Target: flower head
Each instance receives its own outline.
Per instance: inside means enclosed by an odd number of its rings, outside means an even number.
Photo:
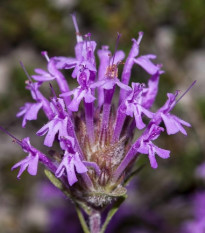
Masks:
[[[44,145],[52,148],[55,140],[55,154],[49,157],[30,145],[29,137],[17,142],[28,155],[25,159],[14,165],[12,169],[20,167],[18,178],[26,168],[31,175],[36,175],[38,162],[42,162],[55,178],[49,177],[53,183],[55,179],[59,179],[65,187],[69,189],[71,197],[93,209],[102,209],[118,198],[125,195],[124,181],[128,178],[130,171],[140,154],[147,154],[152,168],[157,168],[156,155],[166,160],[170,155],[170,151],[156,146],[154,142],[165,129],[168,135],[180,132],[186,134],[185,126],[190,127],[189,123],[172,114],[171,111],[180,99],[176,100],[177,94],[167,93],[168,99],[162,107],[154,112],[151,108],[157,96],[160,77],[163,73],[161,64],[153,63],[156,56],[152,54],[140,55],[140,45],[143,33],[139,32],[138,39],[132,39],[132,46],[127,58],[124,52],[118,49],[120,37],[118,32],[115,49],[112,54],[108,46],[104,45],[97,53],[99,60],[99,68],[96,64],[95,52],[97,45],[90,33],[83,36],[80,33],[75,16],[72,15],[76,33],[75,57],[49,56],[44,50],[42,54],[47,60],[47,70],[35,69],[35,73],[30,77],[24,69],[29,80],[26,88],[30,91],[34,102],[25,104],[17,115],[18,117],[23,116],[22,126],[25,127],[28,120],[36,120],[38,112],[42,108],[48,119],[45,123],[36,133],[39,137],[45,135]],[[146,73],[149,78],[141,83],[135,81],[130,84],[131,72],[133,66],[141,67]],[[53,95],[49,100],[41,93],[40,86],[49,81],[56,82],[60,91],[56,94],[50,84]],[[65,77],[62,71],[66,69],[72,70],[71,77]],[[71,78],[77,85],[73,90],[69,85]],[[124,64],[121,75],[119,66]],[[136,131],[142,136],[134,137]],[[163,121],[165,128],[160,125]]]

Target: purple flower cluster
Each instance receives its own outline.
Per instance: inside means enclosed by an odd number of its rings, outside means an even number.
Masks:
[[[99,60],[99,67],[97,67],[95,54],[96,42],[91,39],[91,33],[81,36],[75,17],[73,14],[73,20],[76,31],[77,41],[75,48],[75,57],[65,57],[59,56],[49,57],[46,51],[41,53],[47,59],[47,70],[35,69],[35,74],[28,76],[27,88],[30,92],[34,102],[25,104],[20,110],[16,117],[23,117],[22,127],[25,127],[28,121],[37,119],[38,112],[42,109],[49,121],[36,132],[37,136],[45,136],[44,145],[51,148],[55,141],[59,144],[59,155],[50,158],[32,146],[28,137],[21,141],[16,139],[18,143],[28,155],[26,158],[14,165],[12,169],[19,167],[18,179],[26,168],[31,175],[36,175],[39,161],[67,186],[78,189],[78,194],[84,189],[99,192],[112,192],[123,185],[123,181],[137,157],[141,154],[147,155],[152,168],[158,168],[156,155],[164,159],[170,157],[170,151],[157,147],[154,141],[165,131],[170,135],[180,132],[186,135],[185,125],[190,128],[190,124],[171,113],[177,102],[178,91],[174,94],[168,93],[166,103],[154,113],[150,110],[156,98],[160,76],[163,72],[162,65],[152,62],[157,57],[152,54],[143,55],[139,56],[139,47],[144,33],[140,32],[137,40],[132,39],[132,47],[125,61],[121,77],[118,71],[118,67],[125,57],[124,51],[118,50],[119,33],[115,50],[112,56],[108,46],[103,46],[97,53]],[[135,82],[130,83],[131,73],[133,66],[140,66],[149,76],[147,84]],[[46,82],[48,86],[50,81],[58,83],[59,91],[55,92],[51,84],[52,97],[48,99],[42,94],[40,87]],[[71,90],[69,86],[69,79],[76,79],[77,87]],[[73,72],[67,80],[61,71],[69,69]],[[138,139],[133,141],[135,131],[142,133]],[[90,197],[89,202],[93,204],[95,200]],[[114,107],[114,100],[118,102]],[[99,207],[104,204],[98,203]]]

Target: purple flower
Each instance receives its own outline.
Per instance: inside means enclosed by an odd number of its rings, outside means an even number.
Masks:
[[[142,104],[144,108],[149,109],[153,104],[157,95],[158,91],[158,86],[160,77],[160,73],[158,72],[155,73],[155,74],[151,76],[151,77],[148,81],[148,87],[145,87],[143,90],[142,96],[143,96],[142,100]]]
[[[134,60],[135,63],[142,67],[145,71],[151,75],[153,75],[160,71],[161,68],[161,65],[156,65],[149,60],[156,59],[156,55],[150,54],[147,55],[141,56],[135,59]]]
[[[16,116],[19,117],[23,116],[22,127],[25,127],[27,122],[27,120],[36,120],[39,111],[42,107],[49,120],[52,115],[51,108],[50,110],[49,104],[47,100],[41,93],[39,90],[40,85],[43,83],[39,82],[34,83],[30,81],[25,82],[27,83],[26,89],[30,90],[32,97],[37,103],[24,103],[26,104],[22,107],[20,109]]]
[[[26,83],[26,89],[30,91],[31,95],[34,100],[39,101],[41,100],[42,96],[41,91],[40,93],[39,89],[42,84],[42,82],[33,82],[29,80],[27,80]]]
[[[90,87],[90,79],[89,81],[90,76],[90,72],[88,69],[84,68],[85,69],[81,68],[83,69],[78,73],[77,81],[78,79],[79,86],[73,90],[66,93],[59,95],[62,97],[73,95],[73,99],[69,105],[68,108],[69,109],[72,111],[78,111],[79,105],[82,99],[84,99],[85,103],[91,103],[96,99],[93,95],[92,93],[92,89]]]
[[[70,186],[72,186],[75,182],[79,181],[78,180],[76,176],[76,172],[78,173],[81,174],[87,172],[87,168],[85,166],[79,158],[79,153],[71,154],[66,151],[63,158],[61,163],[56,171],[55,175],[59,178],[60,177],[66,172],[67,176],[67,179]],[[76,169],[76,171],[74,170]]]
[[[33,79],[39,82],[42,82],[51,81],[55,79],[61,79],[63,78],[64,80],[63,74],[59,71],[57,66],[56,63],[55,58],[52,58],[48,60],[48,64],[47,67],[48,71],[45,71],[39,68],[34,70],[37,74],[31,76]]]
[[[77,43],[76,47],[75,45],[75,49],[76,59],[79,61],[87,61],[91,64],[94,65],[95,63],[95,57],[94,52],[96,48],[96,42],[94,41],[89,40],[89,39],[91,36],[91,34],[87,34],[84,41]]]
[[[97,56],[98,54],[100,65],[99,63],[98,74],[98,81],[103,80],[105,76],[106,72],[105,66],[106,67],[110,66],[109,65],[110,59],[110,55],[109,46],[102,46],[102,48],[101,49],[97,51]],[[98,102],[99,106],[103,106],[102,105],[104,101],[104,90],[100,87],[98,87]]]
[[[42,136],[46,134],[47,134],[44,141],[44,145],[51,147],[53,144],[56,134],[58,133],[58,137],[60,140],[60,137],[64,137],[68,136],[67,125],[68,127],[68,117],[66,116],[64,111],[65,107],[64,103],[62,99],[58,98],[59,99],[53,99],[53,102],[51,103],[51,107],[54,113],[55,113],[55,117],[51,120],[45,125],[36,133],[38,136]]]
[[[121,82],[120,82],[118,78],[113,76],[113,78],[107,78],[103,80],[99,81],[98,81],[90,86],[92,87],[90,88],[94,88],[99,87],[106,90],[111,90],[116,85],[123,89],[127,91],[130,91],[131,89],[130,87],[126,85]],[[117,70],[117,67],[112,68],[115,70],[115,69]],[[113,71],[116,72],[117,72],[117,71]],[[110,67],[109,69],[111,69]],[[110,72],[109,70],[108,72]]]
[[[19,179],[22,173],[27,169],[29,174],[34,176],[35,175],[37,174],[38,163],[39,159],[39,153],[35,148],[31,146],[29,137],[22,139],[22,145],[21,145],[23,150],[27,153],[28,153],[28,156],[24,159],[17,163],[12,167],[12,171],[13,170],[19,167],[20,167],[20,169],[18,173],[17,178]]]
[[[42,96],[39,90],[41,83],[32,83],[31,81],[27,81],[26,84],[27,84],[26,89],[30,90],[32,97],[38,103],[25,103],[25,105],[21,107],[19,112],[18,112],[16,116],[19,117],[24,116],[23,119],[22,123],[22,127],[25,127],[27,122],[27,120],[35,120],[37,119],[37,115],[40,109],[43,107]]]
[[[155,154],[164,159],[169,158],[170,151],[168,150],[162,149],[153,144],[152,141],[153,140],[157,139],[159,136],[161,131],[163,131],[165,130],[161,127],[157,126],[153,124],[150,129],[146,136],[142,137],[139,148],[137,151],[140,153],[144,154],[148,154],[148,155],[150,162],[152,168],[157,168],[158,166],[155,156]]]
[[[42,127],[36,134],[39,136],[43,136],[43,135],[47,134],[44,141],[44,145],[51,147],[53,144],[55,137],[58,132],[59,136],[59,137],[66,136],[68,135],[67,130],[67,118],[63,119],[58,119],[60,118],[56,117],[55,118]]]
[[[37,75],[33,75],[32,78],[38,81],[44,82],[48,81],[56,79],[55,80],[57,81],[59,88],[62,93],[68,92],[70,90],[69,87],[69,86],[64,76],[58,69],[56,65],[55,59],[53,58],[49,59],[47,53],[48,52],[42,52],[43,56],[45,56],[48,62],[47,68],[48,66],[48,72],[46,72],[40,69],[34,70],[38,73]],[[68,97],[63,99],[65,100],[66,104],[69,104],[70,102],[70,98]]]
[[[161,113],[161,116],[163,120],[166,127],[167,133],[168,135],[175,134],[180,131],[182,133],[185,135],[187,135],[186,131],[183,127],[182,125],[184,125],[188,127],[191,127],[191,125],[187,122],[183,120],[172,114],[165,114]]]
[[[130,80],[132,68],[135,63],[134,60],[137,55],[138,57],[139,51],[139,46],[143,36],[143,32],[139,32],[139,35],[137,40],[133,38],[132,40],[133,44],[131,49],[126,60],[123,68],[122,77],[122,83],[128,85]],[[119,103],[121,103],[122,102],[125,97],[126,99],[127,94],[128,94],[126,90],[122,89],[120,91],[120,96]]]
[[[92,103],[96,98],[92,95],[90,87],[89,89],[84,89],[81,87],[79,87],[77,88],[72,91],[60,95],[61,97],[73,95],[73,99],[69,105],[68,107],[71,111],[76,112],[74,111],[78,111],[79,107],[79,105],[82,99],[84,99],[86,103]]]
[[[142,98],[143,89],[143,85],[142,85],[138,83],[132,83],[132,91],[125,101],[126,111],[125,109],[126,114],[132,117],[133,117],[134,114],[136,125],[136,126],[138,129],[142,129],[146,126],[145,125],[142,120],[142,114],[146,115],[147,117],[151,118],[153,117],[153,113],[152,113],[142,106],[143,96]]]
[[[22,123],[22,127],[25,127],[27,122],[27,120],[35,120],[37,119],[37,115],[42,106],[42,105],[41,101],[40,103],[25,103],[25,105],[21,107],[19,112],[18,112],[16,116],[19,117],[24,116],[23,119]]]
[[[177,94],[167,93],[168,99],[164,105],[164,106],[159,109],[156,114],[156,117],[154,118],[161,118],[163,121],[166,127],[167,133],[168,135],[175,134],[180,131],[182,133],[185,135],[188,135],[183,127],[183,125],[190,127],[192,126],[187,122],[181,119],[174,115],[169,113],[172,109],[176,103],[176,97],[178,94],[178,92],[175,93]]]
[[[34,70],[34,71],[38,74],[32,75],[32,77],[34,80],[42,82],[54,80],[55,78],[55,73],[53,73],[51,68],[50,67],[52,66],[48,66],[48,71],[50,72],[45,71],[42,69],[38,68]]]
[[[90,41],[86,39],[86,41],[84,41],[78,42],[76,46],[75,47],[76,58],[58,57],[54,57],[55,64],[58,70],[59,69],[70,69],[74,68],[72,75],[73,78],[76,78],[82,67],[84,67],[88,69],[91,73],[96,73],[95,60],[94,52],[96,47],[96,42],[94,41]]]
[[[20,167],[20,169],[18,173],[17,178],[19,179],[21,175],[26,169],[27,168],[29,174],[33,176],[37,174],[38,163],[39,157],[37,153],[34,157],[33,155],[29,154],[26,158],[15,164],[12,168],[12,170],[17,169],[15,168]]]
[[[106,69],[105,77],[102,79],[93,84],[91,84],[91,88],[94,88],[99,87],[106,90],[110,90],[113,89],[114,86],[117,85],[121,88],[128,91],[132,89],[128,86],[119,81],[118,76],[118,64],[124,59],[125,55],[123,51],[116,51],[115,55],[110,59],[110,64]],[[106,52],[105,55],[106,57]]]
[[[42,108],[48,119],[45,125],[36,133],[39,137],[45,135],[44,145],[52,147],[55,139],[59,146],[55,145],[54,153],[51,159],[30,145],[29,138],[20,141],[1,127],[0,128],[14,139],[28,155],[25,159],[14,165],[12,169],[19,167],[18,179],[26,168],[31,175],[36,175],[37,171],[38,161],[42,162],[47,169],[46,174],[51,181],[58,184],[52,174],[56,176],[71,195],[75,203],[79,204],[80,209],[85,206],[89,207],[91,213],[95,215],[95,219],[100,218],[101,207],[105,209],[121,196],[125,196],[126,190],[124,186],[126,180],[131,173],[135,163],[140,153],[148,155],[152,167],[157,169],[156,155],[164,159],[169,157],[170,151],[158,147],[153,143],[165,129],[159,126],[163,121],[166,128],[167,134],[174,134],[179,131],[186,135],[185,126],[191,127],[187,122],[170,113],[173,108],[183,96],[176,100],[176,95],[168,93],[168,100],[156,113],[152,113],[150,109],[156,98],[160,76],[163,72],[160,64],[155,64],[151,61],[157,57],[151,54],[139,56],[139,47],[144,33],[140,32],[137,40],[133,39],[132,47],[124,64],[122,74],[118,72],[118,68],[125,56],[124,52],[118,49],[120,34],[118,33],[115,49],[112,57],[108,46],[104,46],[97,52],[101,64],[96,68],[95,54],[96,42],[91,40],[91,34],[89,33],[83,36],[80,34],[75,16],[72,15],[76,33],[77,43],[75,47],[75,57],[67,57],[57,56],[49,58],[47,52],[41,52],[47,61],[47,70],[36,69],[32,78],[38,82],[33,83],[30,77],[26,87],[31,93],[34,103],[26,103],[20,110],[16,117],[24,116],[22,126],[25,127],[27,121],[37,119],[38,111]],[[130,85],[130,81],[132,68],[135,64],[139,65],[151,76],[148,81],[148,85],[134,82]],[[42,94],[39,89],[42,83],[48,81],[57,82],[59,89],[57,95],[50,84],[53,97],[48,101]],[[71,76],[77,83],[74,89],[69,88],[69,73],[68,81],[60,70],[73,69]],[[86,230],[92,232],[100,232],[101,223],[97,221],[96,230],[91,216],[89,225],[91,229]],[[135,131],[143,130],[140,137],[135,139]],[[184,94],[195,84],[193,83]],[[73,184],[78,181],[77,186]],[[82,101],[82,107],[79,107]]]
[[[139,153],[147,154],[153,168],[157,168],[156,155],[164,159],[169,157],[170,151],[158,147],[152,142],[157,139],[164,128],[158,126],[163,122],[165,126],[167,134],[174,134],[180,131],[186,135],[184,126],[191,127],[189,123],[172,114],[171,111],[180,98],[176,100],[178,92],[175,94],[167,93],[168,99],[164,105],[154,113],[150,111],[158,92],[158,87],[160,76],[163,73],[161,64],[154,64],[152,60],[157,58],[154,54],[150,54],[139,56],[139,47],[144,33],[140,32],[137,39],[132,39],[132,46],[128,56],[124,63],[124,67],[121,76],[117,69],[125,57],[125,53],[118,49],[120,34],[118,33],[115,49],[113,55],[106,44],[97,52],[100,62],[99,67],[96,67],[95,54],[97,43],[91,39],[91,34],[81,35],[74,14],[72,16],[76,32],[77,42],[75,48],[75,57],[70,57],[56,56],[49,58],[47,52],[41,52],[47,61],[47,71],[40,69],[35,70],[36,74],[31,77],[38,82],[34,83],[30,80],[26,85],[36,103],[26,103],[21,109],[17,116],[23,116],[23,128],[28,120],[33,120],[37,118],[38,111],[42,108],[48,119],[47,123],[37,132],[38,137],[45,135],[44,145],[52,148],[54,140],[59,143],[60,149],[64,151],[64,156],[62,161],[57,170],[52,170],[59,179],[65,171],[68,177],[69,184],[73,184],[77,179],[75,172],[82,173],[82,179],[89,188],[99,185],[108,185],[114,182],[118,182],[123,173],[126,173],[126,168],[135,161]],[[148,85],[134,82],[129,86],[132,68],[135,64],[139,65],[151,76],[148,81]],[[59,87],[60,93],[56,95],[53,89],[51,88],[54,95],[50,102],[43,96],[39,90],[40,85],[45,81],[56,81]],[[66,69],[73,69],[71,77],[76,79],[78,85],[74,89],[70,89],[67,81],[60,71]],[[134,134],[137,127],[138,131],[143,129],[141,136],[133,142]],[[144,118],[149,118],[147,125]],[[90,170],[86,173],[85,165]],[[114,103],[113,98],[117,101],[118,105]],[[83,102],[82,108],[78,107]],[[118,97],[117,88],[120,93]]]

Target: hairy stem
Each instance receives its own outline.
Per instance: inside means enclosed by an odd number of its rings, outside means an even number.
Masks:
[[[99,211],[93,210],[90,216],[89,216],[90,232],[91,233],[100,233],[101,223],[101,215]]]

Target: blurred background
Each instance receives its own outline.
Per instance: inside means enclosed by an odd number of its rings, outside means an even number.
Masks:
[[[0,125],[4,127],[19,138],[30,136],[33,143],[41,149],[42,139],[36,138],[35,133],[45,122],[43,115],[39,114],[39,121],[30,121],[25,129],[21,129],[21,119],[15,118],[16,114],[25,101],[31,101],[30,94],[25,88],[26,77],[19,64],[21,60],[30,74],[34,73],[33,68],[46,68],[46,61],[41,56],[40,52],[44,49],[48,51],[49,56],[74,56],[75,33],[70,14],[76,12],[78,22],[82,34],[92,32],[92,38],[98,42],[98,48],[106,44],[114,51],[117,32],[123,33],[118,47],[124,50],[127,55],[132,45],[131,38],[138,38],[138,32],[143,30],[144,36],[140,46],[140,54],[153,53],[157,55],[157,62],[162,63],[165,73],[161,77],[159,94],[154,109],[163,104],[166,99],[166,93],[178,90],[185,91],[193,81],[197,80],[196,84],[192,89],[176,106],[174,113],[192,124],[192,128],[187,130],[188,136],[180,134],[168,137],[164,134],[158,141],[158,145],[171,151],[171,158],[167,160],[158,159],[159,167],[156,171],[151,169],[147,157],[142,157],[138,164],[146,164],[136,178],[131,182],[128,193],[129,197],[111,223],[108,232],[128,232],[138,233],[181,232],[185,223],[189,221],[195,221],[193,202],[194,197],[197,192],[202,192],[205,187],[205,178],[196,177],[196,168],[205,161],[205,30],[205,0],[180,0],[176,1],[166,0],[148,0],[144,1],[134,0],[39,0],[32,1],[15,0],[0,0]],[[6,135],[1,132],[0,137],[0,233],[49,233],[57,231],[63,233],[69,232],[76,233],[81,231],[75,211],[69,201],[64,199],[60,193],[47,183],[40,164],[37,177],[31,177],[25,171],[20,180],[16,179],[17,171],[11,172],[11,167],[24,156],[20,148]],[[136,82],[148,78],[135,66],[132,77]]]

